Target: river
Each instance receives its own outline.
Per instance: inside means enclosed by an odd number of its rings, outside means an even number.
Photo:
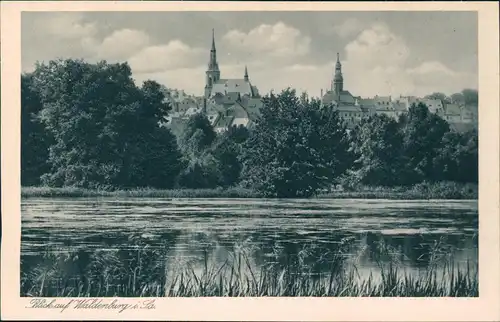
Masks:
[[[139,245],[151,248],[167,247],[165,259],[171,263],[170,267],[182,265],[202,266],[208,258],[211,264],[220,265],[236,250],[246,249],[252,260],[252,265],[257,267],[270,263],[279,263],[307,248],[307,252],[302,252],[304,265],[310,265],[312,272],[328,271],[329,257],[339,253],[339,247],[349,240],[349,245],[342,254],[362,272],[369,274],[382,262],[390,259],[377,256],[377,246],[382,242],[390,249],[402,266],[415,271],[427,266],[432,259],[431,253],[453,253],[452,260],[458,266],[467,264],[477,267],[478,255],[477,235],[478,231],[478,201],[421,201],[298,199],[290,200],[242,199],[157,199],[135,198],[120,199],[108,198],[27,198],[22,201],[22,271],[26,273],[38,263],[47,249],[55,251],[79,250],[83,252],[123,250],[123,254],[133,254],[125,250],[132,250]]]

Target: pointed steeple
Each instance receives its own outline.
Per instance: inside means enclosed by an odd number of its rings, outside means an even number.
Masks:
[[[209,70],[218,70],[218,66],[216,53],[215,40],[214,29],[212,29],[212,44],[210,53]]]
[[[212,44],[210,52],[210,57],[208,65],[208,68],[206,72],[205,98],[208,98],[210,96],[213,85],[220,80],[220,72],[217,60],[215,42],[215,36],[214,29],[212,29]]]
[[[335,67],[335,72],[336,76],[337,74],[341,74],[341,65],[340,60],[339,53],[337,53],[337,59]]]
[[[335,72],[332,84],[332,89],[338,96],[343,90],[343,79],[340,60],[339,53],[337,53],[337,60],[335,66]]]
[[[216,51],[215,44],[215,40],[214,29],[212,29],[212,44],[211,51]]]
[[[245,64],[245,69],[244,80],[248,82],[249,80],[247,67]]]

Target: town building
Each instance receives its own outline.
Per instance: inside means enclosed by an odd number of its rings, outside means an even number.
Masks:
[[[222,132],[233,126],[242,126],[246,127],[251,126],[253,121],[260,115],[260,110],[262,103],[257,87],[252,84],[249,77],[247,65],[245,66],[243,78],[221,78],[221,73],[217,59],[217,52],[214,32],[212,29],[212,42],[208,66],[206,73],[206,81],[204,91],[204,110],[217,132]]]
[[[445,102],[439,99],[423,98],[412,96],[401,97],[394,99],[390,96],[381,96],[377,95],[372,98],[362,98],[358,96],[353,96],[349,91],[344,88],[344,79],[339,55],[337,52],[337,60],[335,64],[334,74],[331,83],[330,88],[324,92],[321,88],[321,102],[323,106],[329,106],[338,111],[339,115],[344,119],[348,128],[352,128],[357,124],[365,117],[376,115],[385,115],[390,118],[398,120],[400,116],[408,112],[411,106],[415,104],[422,103],[426,105],[431,113],[437,114],[449,123],[452,128],[462,131],[477,126],[477,107],[470,107],[462,106]]]
[[[176,133],[182,132],[182,128],[190,117],[198,113],[204,113],[216,131],[220,133],[233,126],[252,127],[260,115],[263,103],[257,88],[251,83],[247,66],[244,66],[243,78],[221,78],[221,71],[218,64],[214,30],[212,30],[211,46],[205,80],[204,95],[200,97],[188,95],[181,90],[169,90],[166,94],[166,98],[172,106],[172,111],[166,121]],[[462,130],[477,127],[477,106],[467,106],[445,102],[439,99],[425,98],[420,98],[413,96],[402,96],[396,97],[375,95],[371,98],[364,98],[354,95],[344,87],[344,79],[339,53],[337,53],[333,76],[328,90],[321,89],[321,105],[324,107],[328,106],[336,110],[345,121],[348,128],[353,128],[365,117],[376,115],[385,115],[390,118],[397,120],[410,109],[412,105],[422,103],[426,105],[431,113],[435,113],[450,123],[452,128]]]
[[[340,116],[346,121],[346,125],[350,128],[355,126],[361,120],[364,115],[364,111],[360,105],[356,104],[357,100],[350,92],[344,89],[344,81],[342,73],[342,67],[339,55],[337,52],[337,59],[333,78],[331,82],[330,89],[326,91],[324,95],[322,95],[321,102],[323,106],[331,106],[333,109],[338,111]]]
[[[241,97],[247,96],[250,97],[259,97],[258,88],[252,85],[249,78],[247,66],[245,66],[243,78],[221,78],[221,71],[220,71],[217,59],[217,52],[215,42],[214,30],[212,30],[212,44],[210,52],[210,57],[206,74],[205,94],[205,98],[209,99],[219,94],[224,96],[229,95],[235,95],[236,93]]]
[[[247,66],[244,67],[243,78],[221,78],[221,72],[218,64],[214,30],[212,30],[212,39],[208,65],[206,72],[204,94],[201,98],[187,95],[182,91],[167,91],[166,98],[172,106],[172,111],[166,121],[167,125],[173,128],[174,132],[178,133],[182,132],[182,128],[190,117],[198,113],[204,113],[207,117],[214,128],[218,132],[226,131],[230,126],[239,126],[250,127],[259,116],[263,104],[257,87],[252,84],[250,80]]]

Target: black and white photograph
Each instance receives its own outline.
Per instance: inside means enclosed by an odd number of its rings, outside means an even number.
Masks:
[[[19,296],[23,298],[99,298],[300,297],[479,298],[479,288],[479,115],[489,108],[480,98],[478,11],[123,11],[23,11],[20,16],[20,72],[16,81],[20,83],[20,220]]]

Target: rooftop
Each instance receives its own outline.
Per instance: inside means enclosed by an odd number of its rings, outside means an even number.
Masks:
[[[225,94],[230,93],[239,93],[241,96],[246,95],[253,96],[253,92],[251,84],[243,79],[221,79],[215,83],[212,88],[211,95],[212,97],[217,93]]]

